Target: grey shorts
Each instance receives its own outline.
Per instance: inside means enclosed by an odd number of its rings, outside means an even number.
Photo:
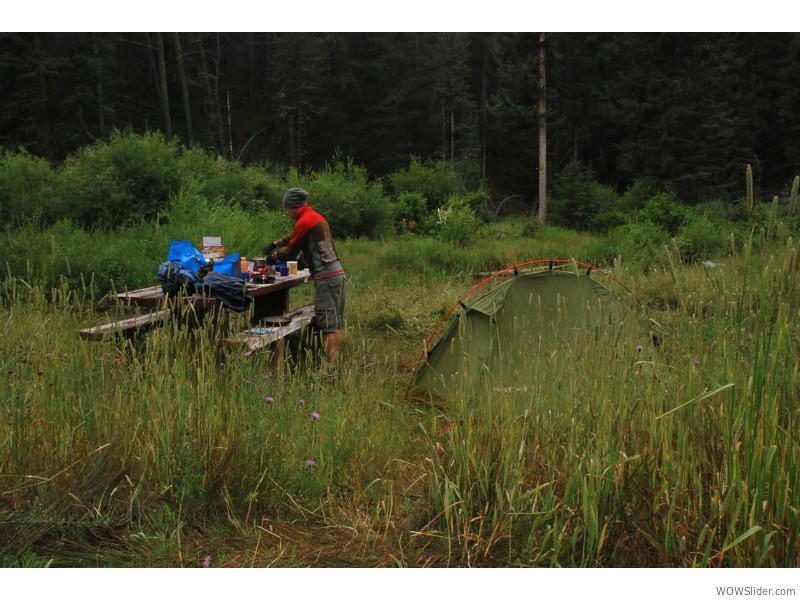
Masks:
[[[344,273],[332,276],[314,280],[314,299],[316,326],[318,330],[327,333],[331,333],[344,328],[345,316],[345,287],[346,277]]]

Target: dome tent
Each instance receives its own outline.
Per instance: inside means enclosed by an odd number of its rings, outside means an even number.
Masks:
[[[593,348],[593,356],[611,357],[623,347],[641,349],[654,339],[642,322],[639,312],[596,280],[598,273],[618,283],[632,296],[626,287],[607,273],[593,266],[566,260],[548,259],[527,263],[499,271],[468,291],[445,316],[429,339],[411,384],[411,394],[414,398],[444,401],[461,399],[467,401],[504,395],[529,393],[540,371],[555,359],[574,360],[587,354],[587,349]],[[439,340],[431,345],[439,330],[458,307],[462,308]],[[499,282],[501,275],[513,275],[482,295],[474,293],[487,284]],[[549,263],[549,268],[522,273],[521,268]],[[570,265],[575,268],[571,272],[560,268]]]

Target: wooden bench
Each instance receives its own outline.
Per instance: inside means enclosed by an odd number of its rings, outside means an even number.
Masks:
[[[79,332],[81,338],[94,341],[101,340],[109,336],[116,334],[139,329],[143,327],[156,325],[164,322],[171,316],[171,310],[167,309],[110,322],[93,327],[84,329]]]
[[[233,348],[237,347],[246,352],[252,352],[272,346],[274,347],[274,352],[271,371],[273,375],[282,373],[285,354],[285,340],[287,336],[308,326],[314,318],[314,305],[310,305],[274,318],[271,325],[267,319],[266,326],[253,327],[246,331],[218,340],[218,345],[222,347]]]

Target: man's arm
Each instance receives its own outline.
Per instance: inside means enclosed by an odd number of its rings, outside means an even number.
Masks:
[[[277,248],[287,246],[289,242],[289,237],[273,241],[262,249],[263,256],[268,256],[274,252]]]

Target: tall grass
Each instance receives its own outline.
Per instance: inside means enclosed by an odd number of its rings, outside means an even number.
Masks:
[[[574,566],[797,566],[798,494],[798,336],[791,315],[798,302],[797,245],[789,239],[774,255],[755,256],[747,251],[729,266],[703,270],[674,264],[672,278],[679,302],[657,312],[671,336],[653,359],[611,353],[600,344],[579,346],[586,354],[559,351],[547,356],[532,392],[505,397],[486,389],[479,399],[492,409],[478,418],[465,397],[455,401],[451,426],[433,447],[427,464],[429,513],[420,534],[444,539],[448,564],[528,564]]]
[[[523,389],[482,389],[437,408],[405,400],[409,360],[417,357],[426,337],[475,272],[508,257],[539,258],[559,242],[553,231],[542,240],[512,230],[504,246],[490,236],[464,252],[431,240],[351,241],[341,244],[349,276],[349,325],[334,386],[312,341],[294,348],[286,376],[269,380],[269,353],[218,352],[211,323],[191,332],[173,324],[131,341],[82,342],[76,331],[96,319],[93,283],[41,276],[42,269],[7,274],[0,293],[0,446],[0,552],[7,565],[198,566],[209,553],[217,564],[234,566],[303,565],[737,566],[797,567],[800,448],[798,444],[798,245],[776,224],[735,247],[712,267],[684,263],[676,245],[664,248],[665,269],[643,276],[635,265],[618,261],[613,273],[629,284],[664,333],[660,349],[637,349],[635,339],[581,343],[529,356],[539,375]],[[225,227],[244,233],[247,221],[235,219]]]

